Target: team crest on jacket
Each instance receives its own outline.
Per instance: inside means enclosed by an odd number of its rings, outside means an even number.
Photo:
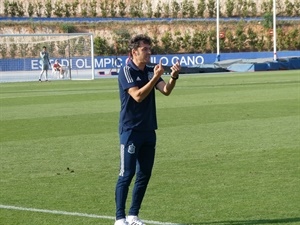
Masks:
[[[154,73],[152,72],[148,72],[148,80],[151,80],[153,77]]]
[[[132,144],[128,146],[128,153],[133,154],[135,153],[135,148],[136,148],[133,143]]]

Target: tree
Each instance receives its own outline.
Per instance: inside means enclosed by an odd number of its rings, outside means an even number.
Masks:
[[[194,2],[191,0],[188,2],[188,14],[190,18],[194,18],[196,13],[196,8],[195,10]]]
[[[163,36],[162,35],[161,40],[163,47],[162,47],[165,54],[167,54],[171,53],[172,49],[171,46],[172,48],[173,37],[172,39],[172,34],[168,31],[166,32],[165,32]]]
[[[69,18],[71,15],[71,11],[72,5],[71,4],[67,2],[67,4],[66,2],[64,7],[65,17]]]
[[[265,0],[261,5],[261,9],[263,13],[263,14],[272,12],[273,4],[273,0]]]
[[[10,56],[11,58],[15,58],[15,57],[17,54],[17,46],[14,42],[13,45],[12,43],[9,50]]]
[[[196,15],[199,17],[203,18],[204,17],[204,13],[206,9],[206,7],[205,0],[200,0],[198,4],[197,5]]]
[[[89,10],[90,14],[92,17],[96,17],[97,15],[97,1],[95,0],[91,0],[89,6]]]
[[[27,10],[29,18],[30,17],[32,17],[34,13],[34,5],[30,2],[29,2]]]
[[[135,0],[131,6],[130,7],[129,12],[130,16],[134,18],[135,17],[143,17],[142,3],[143,2],[139,0]]]
[[[15,17],[17,13],[17,9],[18,7],[17,2],[13,1],[9,3],[9,15],[10,13],[11,17]]]
[[[257,7],[256,2],[252,1],[254,0],[249,0],[248,5],[250,13],[250,14],[252,17],[256,17],[257,15]]]
[[[216,30],[210,30],[208,33],[209,44],[211,53],[215,53],[217,48],[216,43]]]
[[[114,17],[112,18],[116,17],[117,12],[116,9],[115,4],[112,0],[110,4],[110,10],[109,8],[111,17]]]
[[[63,12],[64,12],[62,0],[59,0],[55,2],[54,7],[54,15],[58,17],[62,17],[63,16]]]
[[[293,16],[294,4],[288,0],[285,0],[286,10],[286,15],[289,16]]]
[[[273,24],[273,16],[271,12],[268,12],[264,14],[262,23],[263,27],[268,29],[272,28]]]
[[[264,50],[265,42],[264,36],[262,36],[258,38],[257,46],[256,47],[259,52],[263,51]]]
[[[180,11],[180,7],[179,3],[175,0],[172,0],[171,5],[171,15],[173,18],[177,18],[178,16],[178,12]]]
[[[28,44],[24,44],[26,43],[22,44],[21,42],[20,47],[20,53],[22,58],[23,56],[23,58],[27,56],[28,52]]]
[[[234,36],[231,30],[228,29],[225,34],[226,39],[225,48],[228,48],[226,49],[230,52],[234,52],[235,50],[235,43],[234,45],[235,40]]]
[[[147,10],[146,14],[148,18],[152,18],[153,14],[153,12],[151,0],[146,0],[146,4]]]
[[[214,17],[214,16],[216,12],[216,1],[214,0],[208,0],[208,6],[207,4],[208,9],[209,17],[212,17],[210,18]]]
[[[66,41],[59,41],[61,42],[57,42],[56,45],[57,46],[59,55],[64,56],[62,57],[66,57],[66,49],[68,45],[68,42]]]
[[[254,31],[251,27],[249,29],[248,27],[247,35],[248,33],[249,46],[251,51],[255,51],[258,40],[257,34]]]
[[[95,55],[109,55],[111,52],[111,48],[108,43],[106,39],[105,38],[97,37],[94,40],[94,49]]]
[[[167,3],[163,3],[162,5],[163,13],[163,17],[168,18],[170,17],[170,7],[168,1]]]
[[[9,0],[5,0],[4,3],[4,16],[8,16],[9,14],[9,9],[10,5]]]
[[[126,10],[127,6],[122,0],[120,0],[118,4],[119,11],[119,15],[123,18],[126,14]]]
[[[71,3],[71,8],[72,14],[74,17],[78,14],[77,13],[79,2],[79,0],[75,0],[75,1]]]
[[[113,40],[114,38],[115,43],[115,47],[118,51],[119,54],[128,54],[128,43],[131,37],[131,35],[126,28],[123,29],[115,30],[114,33],[115,34]]]
[[[183,0],[182,4],[181,5],[181,13],[183,18],[184,18],[188,15],[189,7],[188,0]]]
[[[175,37],[175,39],[172,43],[172,51],[176,53],[180,51],[181,49],[182,38],[181,35],[180,31],[176,31],[173,36]]]
[[[52,4],[51,0],[47,0],[45,4],[45,9],[44,14],[45,12],[46,17],[50,18],[51,17],[53,8],[52,9]]]
[[[295,0],[294,5],[294,14],[297,18],[298,17],[300,16],[300,0]]]
[[[182,39],[182,49],[186,50],[185,51],[185,52],[189,52],[193,51],[194,47],[192,45],[192,36],[190,31],[185,31],[185,33]]]
[[[17,16],[19,17],[23,17],[25,13],[25,11],[24,7],[23,2],[18,2],[17,5]]]
[[[88,13],[87,8],[87,4],[86,0],[84,0],[81,4],[81,13],[82,17],[87,17]]]
[[[37,17],[41,17],[42,16],[43,6],[41,2],[36,2],[35,7],[35,12],[37,16]]]
[[[162,13],[162,8],[160,0],[158,2],[154,13],[154,17],[156,18],[160,18]]]
[[[152,39],[152,54],[158,54],[162,53],[161,47],[160,47],[158,38],[156,34],[155,33]]]
[[[237,27],[235,32],[236,36],[235,41],[235,45],[238,51],[241,52],[245,47],[245,43],[247,39],[247,37],[244,32],[244,23],[242,22],[240,23],[239,23]]]
[[[2,57],[2,58],[6,58],[7,50],[6,44],[0,44],[0,53]]]
[[[101,16],[105,18],[108,16],[107,13],[108,10],[107,9],[108,5],[108,1],[106,0],[102,0],[100,3]]]
[[[207,40],[208,36],[206,32],[200,31],[196,31],[193,36],[192,39],[192,46],[194,47],[194,51],[197,52],[206,53],[207,45],[206,47],[207,43]]]
[[[228,17],[232,17],[233,15],[234,5],[234,1],[232,0],[227,0],[226,3],[226,14]]]

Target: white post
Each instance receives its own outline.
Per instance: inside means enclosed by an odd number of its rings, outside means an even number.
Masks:
[[[93,38],[93,34],[91,34],[91,59],[92,73],[92,78],[94,81],[95,77],[95,67],[94,52],[94,47]]]
[[[277,61],[277,54],[276,45],[277,47],[276,38],[276,0],[273,0],[273,39],[274,55],[274,61]]]
[[[216,61],[220,61],[220,38],[219,23],[219,9],[220,7],[219,0],[215,1],[217,2],[216,11],[217,9],[216,18],[217,16],[216,21],[216,32],[217,48],[217,54]]]

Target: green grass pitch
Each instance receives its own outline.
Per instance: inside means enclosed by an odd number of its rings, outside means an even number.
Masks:
[[[240,225],[267,224],[300,224],[300,71],[275,71],[271,72],[181,75],[172,94],[168,98],[156,92],[158,121],[159,127],[156,159],[152,177],[139,216],[150,224]],[[9,83],[0,83],[0,225],[112,225],[115,210],[114,197],[114,190],[118,172],[119,159],[118,128],[119,103],[117,79],[101,79],[92,81],[80,81]]]

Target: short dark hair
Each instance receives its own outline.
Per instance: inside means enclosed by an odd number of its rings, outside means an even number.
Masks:
[[[45,46],[41,47],[46,49],[48,47]]]
[[[150,37],[146,35],[142,34],[138,34],[140,35],[137,35],[130,39],[129,44],[129,48],[130,54],[132,49],[137,49],[140,45],[141,42],[147,44],[151,45],[152,43],[152,41]]]

